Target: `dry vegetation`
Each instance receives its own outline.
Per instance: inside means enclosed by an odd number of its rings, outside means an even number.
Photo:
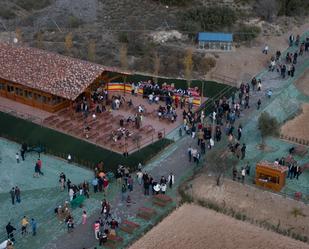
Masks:
[[[20,29],[21,42],[37,47],[70,55],[78,58],[91,60],[106,65],[123,67],[137,71],[143,71],[160,75],[196,78],[203,78],[216,66],[225,68],[222,72],[227,74],[236,68],[237,73],[231,76],[238,78],[243,67],[244,57],[247,52],[239,53],[241,63],[233,63],[231,68],[229,55],[225,63],[225,55],[214,56],[214,54],[206,54],[196,50],[194,41],[196,33],[200,31],[209,31],[234,32],[236,41],[250,41],[258,36],[259,32],[267,30],[272,33],[277,21],[277,16],[286,15],[292,16],[306,14],[307,2],[303,0],[298,0],[296,7],[290,8],[294,0],[283,0],[271,1],[276,4],[267,5],[265,0],[225,0],[221,1],[189,0],[121,0],[117,1],[111,0],[41,0],[2,0],[0,4],[0,30],[15,33],[16,29]],[[152,38],[155,31],[170,31],[178,30],[181,37],[164,40],[171,32],[161,33],[160,35],[164,42],[155,42]],[[192,66],[188,67],[184,61],[188,50],[192,50]],[[249,21],[260,17],[267,22],[262,25]],[[68,51],[67,36],[71,33],[71,46]],[[282,34],[286,28],[276,30],[276,34]],[[252,66],[263,64],[257,60]],[[253,56],[257,55],[257,51],[252,52]],[[286,26],[279,22],[279,27]],[[250,64],[248,71],[255,71],[256,69],[250,70]],[[275,24],[268,24],[271,20]]]
[[[288,249],[309,249],[308,244],[274,233],[244,222],[236,220],[232,218],[202,207],[194,205],[183,205],[150,231],[143,237],[130,247],[130,249],[148,249],[165,248],[202,249],[206,248],[211,249],[220,249],[224,248],[235,249],[260,249],[265,248]]]

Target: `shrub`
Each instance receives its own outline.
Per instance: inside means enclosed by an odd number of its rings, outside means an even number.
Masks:
[[[260,130],[262,138],[262,144],[264,144],[264,141],[265,137],[270,136],[275,136],[279,135],[279,123],[275,117],[270,116],[267,112],[263,112],[260,116],[258,120],[258,129]]]
[[[12,19],[16,17],[15,13],[9,8],[5,7],[1,7],[3,8],[0,8],[0,17],[4,19]]]
[[[68,18],[68,23],[71,28],[78,28],[81,24],[82,26],[82,20],[73,15],[70,15]]]
[[[187,31],[194,35],[198,32],[203,31],[216,31],[223,28],[230,27],[236,22],[237,18],[236,14],[234,10],[228,7],[203,7],[197,6],[199,7],[193,7],[190,9],[185,11],[181,16],[181,22],[180,24],[181,28]]]
[[[308,13],[309,9],[309,1],[307,0],[278,0],[280,6],[279,9],[279,15],[294,16],[301,15],[305,15]]]
[[[238,30],[234,33],[234,40],[239,42],[242,41],[249,41],[256,38],[260,33],[261,31],[260,27],[252,25],[241,25]]]
[[[33,10],[37,10],[42,9],[48,6],[52,3],[52,0],[14,0],[15,4],[16,4],[24,9],[28,11]]]

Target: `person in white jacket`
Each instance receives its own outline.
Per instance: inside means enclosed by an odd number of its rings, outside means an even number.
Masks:
[[[71,202],[73,200],[74,192],[72,188],[70,188],[69,191],[69,196]]]
[[[173,173],[169,173],[171,174],[168,176],[168,183],[170,188],[172,188],[172,187],[174,184],[175,178]]]

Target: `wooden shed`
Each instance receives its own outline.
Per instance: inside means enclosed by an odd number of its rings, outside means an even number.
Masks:
[[[288,169],[288,167],[280,165],[276,165],[276,164],[265,161],[262,161],[256,164],[256,172],[255,179],[256,185],[271,189],[272,190],[276,191],[280,191],[284,186],[285,185],[286,173]]]

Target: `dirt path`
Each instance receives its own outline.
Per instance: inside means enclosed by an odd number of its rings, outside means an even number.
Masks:
[[[302,77],[299,78],[295,83],[295,84],[298,89],[299,90],[306,95],[309,96],[309,69],[307,69],[307,70]]]
[[[309,140],[309,133],[308,129],[309,119],[309,104],[307,103],[302,105],[302,110],[301,114],[284,124],[285,125],[281,128],[281,132],[284,136],[293,137],[300,139]]]
[[[251,80],[252,75],[255,75],[266,67],[268,62],[270,61],[271,56],[275,54],[277,50],[284,51],[288,45],[288,39],[289,35],[293,33],[295,35],[304,33],[304,31],[309,30],[309,22],[304,22],[304,24],[299,27],[295,26],[289,31],[280,36],[271,35],[267,36],[260,35],[255,42],[251,47],[241,46],[239,48],[235,48],[235,52],[231,52],[219,53],[217,54],[219,57],[216,62],[216,66],[208,76],[207,75],[208,79],[212,79],[216,80],[216,77],[212,78],[212,74],[219,74],[231,77],[232,78],[237,79],[238,82]],[[267,43],[269,47],[269,52],[267,56],[261,52],[264,47]]]
[[[129,248],[132,249],[172,248],[193,249],[221,249],[225,248],[234,249],[263,249],[267,248],[288,249],[294,248],[301,249],[308,249],[309,245],[260,228],[252,225],[229,217],[199,206],[191,205],[186,204],[182,206],[159,224],[138,241]]]
[[[259,221],[258,223],[265,221],[276,226],[279,224],[280,228],[289,230],[294,233],[309,237],[309,207],[302,202],[297,202],[272,193],[266,190],[265,191],[248,185],[244,185],[240,183],[225,179],[223,185],[219,187],[215,185],[215,180],[212,178],[205,175],[201,175],[192,182],[193,188],[193,195],[196,199],[207,200],[228,208],[231,208],[235,211],[244,214],[248,217]],[[302,215],[294,216],[292,212],[298,209]]]

